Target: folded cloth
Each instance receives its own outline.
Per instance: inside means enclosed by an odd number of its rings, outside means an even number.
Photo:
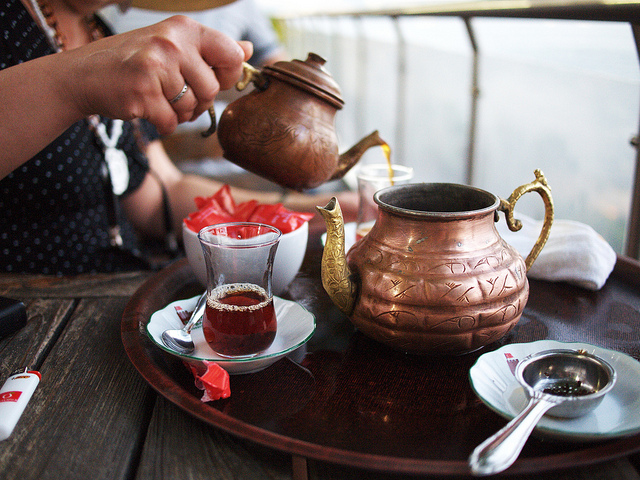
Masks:
[[[592,227],[579,222],[568,220],[554,220],[548,240],[538,257],[528,272],[530,278],[553,281],[562,281],[591,290],[599,290],[605,283],[614,267],[617,257],[615,252],[602,236],[597,233]],[[542,221],[537,221],[525,215],[517,213],[513,216],[522,222],[522,229],[516,232],[511,232],[503,218],[496,224],[498,231],[503,239],[512,246],[525,258],[529,253],[539,235],[542,225]]]

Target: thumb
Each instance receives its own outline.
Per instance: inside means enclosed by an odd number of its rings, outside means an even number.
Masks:
[[[247,61],[253,54],[253,46],[252,42],[248,41],[237,41],[238,45],[241,47],[244,52],[245,56],[244,61]]]

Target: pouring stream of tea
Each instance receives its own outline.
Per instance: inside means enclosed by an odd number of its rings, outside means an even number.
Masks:
[[[392,164],[391,163],[391,150],[390,146],[386,143],[382,143],[381,147],[386,158],[387,162],[390,185],[393,186],[394,182],[393,177],[394,177]]]
[[[394,187],[394,172],[393,167],[391,161],[391,149],[389,145],[385,142],[380,145],[386,158],[389,181],[390,185]],[[359,225],[356,231],[356,240],[360,239],[369,232],[372,227],[373,222],[366,222],[366,223]]]

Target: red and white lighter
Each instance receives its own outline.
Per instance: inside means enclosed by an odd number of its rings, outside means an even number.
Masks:
[[[0,441],[7,439],[11,434],[36,388],[41,378],[40,372],[25,369],[11,375],[6,381],[0,390]]]

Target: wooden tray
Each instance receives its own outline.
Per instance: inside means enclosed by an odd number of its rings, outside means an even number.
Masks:
[[[468,475],[467,459],[474,447],[504,425],[505,421],[482,403],[473,392],[468,381],[468,371],[480,354],[508,343],[548,339],[585,342],[621,351],[640,360],[640,263],[620,258],[616,269],[603,289],[593,292],[562,284],[531,280],[529,301],[521,320],[508,337],[482,351],[458,357],[428,357],[404,355],[371,341],[355,330],[324,294],[319,279],[320,252],[309,251],[301,272],[290,288],[289,298],[299,302],[316,315],[318,327],[314,336],[303,351],[296,352],[296,362],[285,358],[260,373],[231,376],[231,398],[203,404],[190,374],[179,359],[160,350],[148,339],[144,327],[152,314],[172,301],[197,294],[200,290],[186,261],[179,261],[148,280],[130,300],[122,318],[122,339],[130,360],[150,385],[170,401],[204,422],[238,436],[288,453],[349,466],[388,472],[451,475]],[[570,443],[531,438],[509,473],[532,473],[592,464],[640,451],[640,434],[629,437],[594,443]]]

